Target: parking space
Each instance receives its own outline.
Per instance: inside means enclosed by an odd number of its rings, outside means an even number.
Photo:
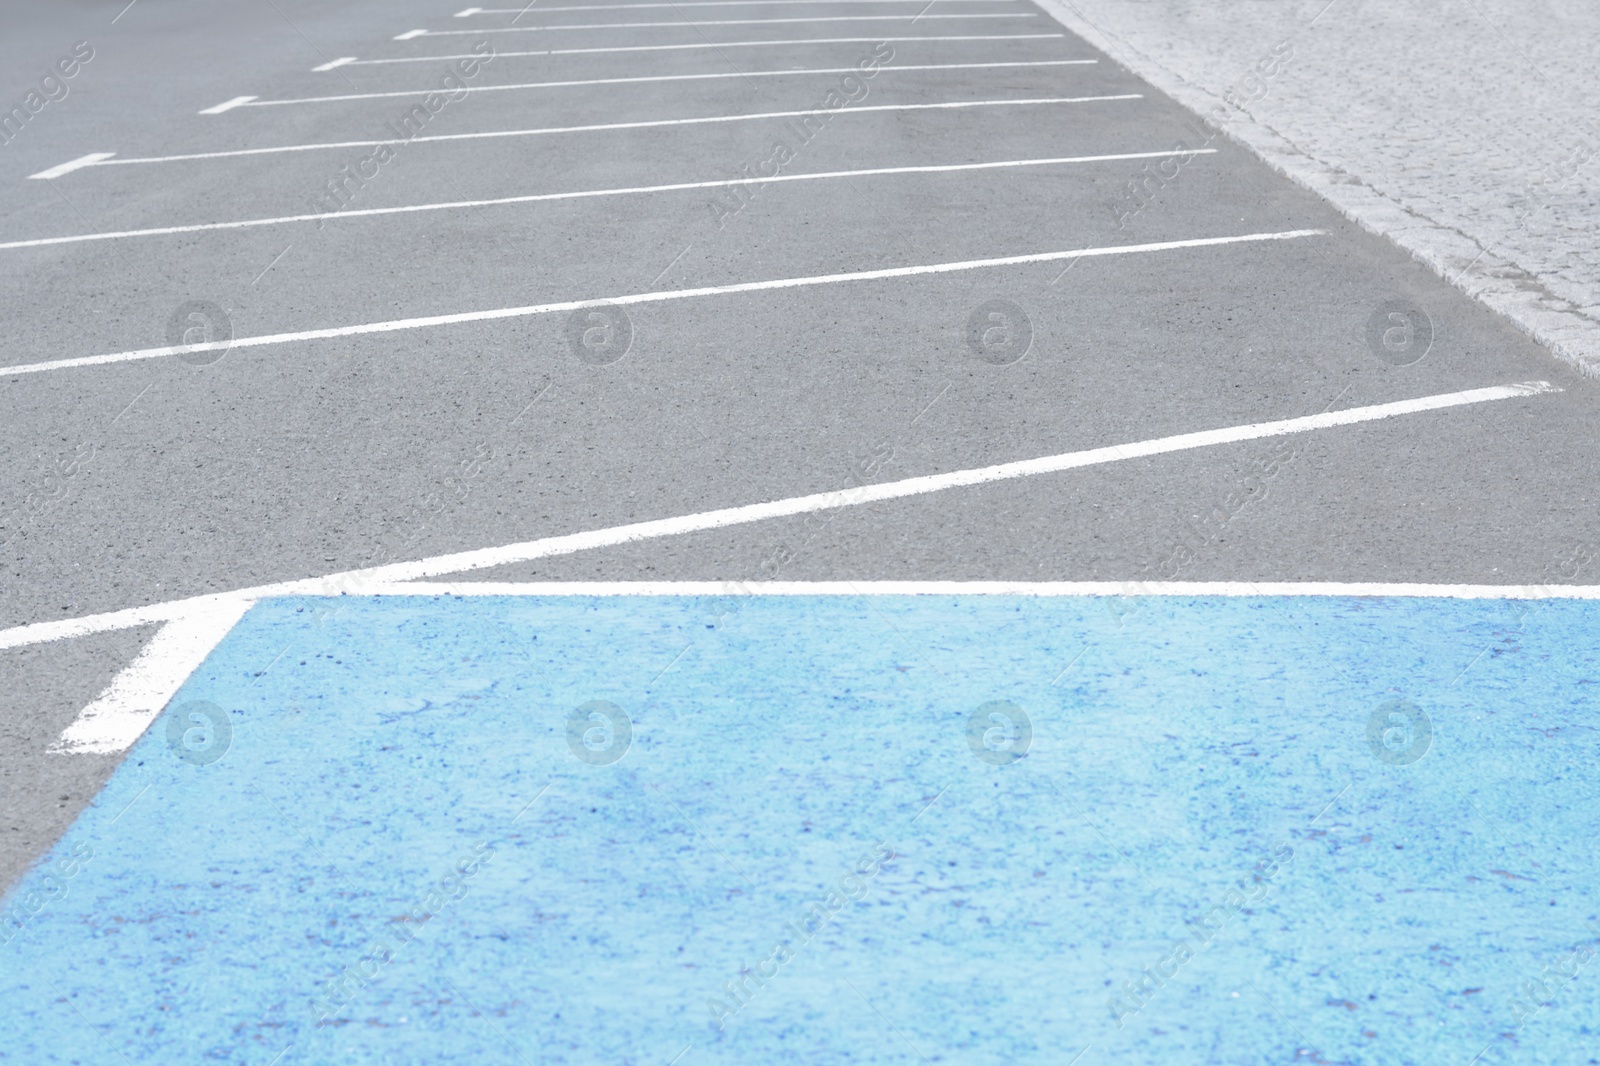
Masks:
[[[733,601],[710,588],[554,596],[535,588],[459,598],[413,595],[271,601],[235,628],[25,889],[44,906],[5,931],[26,971],[3,978],[11,1047],[34,1060],[158,1060],[195,1052],[228,1061],[795,1061],[1240,1060],[1518,1057],[1581,1061],[1587,1033],[1581,992],[1543,1012],[1511,982],[1559,967],[1569,980],[1591,938],[1593,844],[1581,828],[1594,786],[1568,762],[1588,712],[1572,686],[1591,679],[1592,600],[1463,599],[1461,590],[1382,600],[1338,595],[1154,597],[1134,619],[1106,609],[1120,598],[1039,587],[910,594],[851,584]],[[1508,628],[1519,636],[1462,685],[1460,664],[1501,650]],[[159,1026],[148,1025],[147,989],[166,1004]]]
[[[317,920],[364,929],[382,910],[339,909],[374,885],[399,900],[419,872],[383,851],[506,838],[487,824],[395,828],[381,847],[322,797],[268,862],[222,875],[228,821],[264,792],[285,803],[320,772],[371,757],[393,791],[530,783],[507,765],[460,770],[519,714],[546,726],[605,673],[504,648],[575,624],[535,586],[481,598],[469,583],[699,581],[694,648],[725,659],[672,699],[766,699],[835,654],[866,678],[888,640],[911,687],[880,707],[909,730],[884,818],[940,786],[918,769],[980,754],[911,724],[946,682],[933,646],[964,639],[970,656],[1010,656],[1005,640],[975,635],[996,590],[974,590],[914,636],[850,589],[893,579],[908,611],[939,581],[1027,583],[1005,607],[1094,631],[1105,655],[1078,696],[1114,716],[1117,670],[1216,625],[1307,666],[1295,694],[1335,687],[1313,714],[1317,735],[1360,738],[1379,694],[1475,722],[1481,706],[1441,695],[1528,612],[1458,604],[1467,586],[1499,586],[1519,605],[1592,580],[1593,386],[1381,238],[1368,234],[1021,0],[707,2],[448,11],[418,3],[281,13],[265,46],[235,64],[212,58],[141,92],[126,58],[107,45],[105,75],[129,100],[28,144],[8,171],[0,276],[10,309],[0,375],[5,441],[0,660],[18,683],[0,697],[12,742],[0,762],[14,811],[6,883],[70,856],[76,816],[105,855],[70,909],[57,906],[16,941],[65,985],[11,997],[30,1026],[30,1062],[213,1047],[224,1061],[437,1058],[450,1039],[491,1061],[669,1061],[686,1042],[712,1057],[895,1062],[1206,1054],[1155,1029],[1231,1034],[1228,1054],[1248,1058],[1337,1040],[1347,1062],[1411,1054],[1452,991],[1429,983],[1372,1045],[1329,1023],[1314,1042],[1256,1009],[1243,1021],[1200,996],[1138,1038],[1104,1027],[1101,979],[1139,954],[1081,955],[1072,1007],[1010,994],[973,1001],[990,1022],[961,1038],[936,1016],[979,985],[913,991],[889,971],[803,1052],[772,1043],[825,993],[827,962],[744,1038],[679,1039],[670,995],[600,1041],[561,1035],[612,989],[650,981],[644,955],[582,972],[584,1008],[561,1022],[521,1006],[559,951],[491,951],[501,984],[354,997],[337,1028],[287,1016],[349,943],[343,933],[234,987],[203,965],[158,980],[223,998],[281,997],[280,1007],[199,1005],[166,1035],[134,1038],[144,1000],[116,1016],[58,931],[183,905],[147,893],[220,877],[206,912],[226,926],[249,893],[355,876],[364,886],[261,936],[306,939]],[[1208,732],[1256,721],[1297,776],[1293,796],[1263,796],[1229,828],[1172,815],[1193,848],[1147,854],[1157,881],[1198,865],[1230,869],[1216,833],[1303,840],[1334,772],[1283,732],[1265,666],[1199,715],[1182,754],[1102,750],[1132,781],[1214,754]],[[376,754],[404,710],[361,704],[374,680],[279,670],[267,647],[293,628],[331,658],[383,645],[395,706],[434,689],[463,716],[402,773]],[[163,732],[183,687],[255,727],[285,706],[343,738],[325,752],[279,732],[198,775]],[[577,767],[548,763],[579,803],[619,803],[586,847],[667,830],[642,788],[693,789],[641,738],[636,776],[579,782]],[[469,981],[475,944],[529,935],[501,919],[550,844],[514,834],[473,931],[438,940],[450,981]],[[1024,804],[1062,775],[1090,774],[1061,731],[1011,778],[982,757],[964,766]],[[647,602],[618,585],[583,604],[616,633],[687,626],[682,590]],[[1541,658],[1575,674],[1558,683],[1519,667],[1484,683],[1500,705],[1582,675],[1577,648],[1540,629]],[[1583,694],[1565,687],[1561,739],[1522,751],[1528,780],[1583,755]],[[1377,603],[1395,628],[1358,639],[1414,648],[1433,624],[1455,635],[1368,671],[1342,649]],[[144,865],[152,841],[182,835],[167,814],[197,803],[219,813],[170,870]],[[1136,686],[1149,706],[1189,698],[1176,677],[1227,656],[1198,643]],[[534,663],[568,687],[522,688],[482,721],[459,701]],[[1131,887],[1111,856],[1054,902],[1092,912]],[[439,624],[462,646],[501,646],[483,670],[426,655],[405,627]],[[1082,793],[1084,824],[1139,826],[1111,774]],[[1060,863],[1014,806],[1001,865]],[[1328,918],[1358,931],[1375,982],[1403,919],[1363,927],[1348,908]],[[794,778],[850,749],[819,733],[786,753],[766,735]],[[1111,938],[1149,949],[1181,908],[1159,891],[1142,904],[1150,925]],[[801,668],[769,675],[738,656],[787,632]],[[754,921],[623,908],[622,928]],[[1389,833],[1413,793],[1390,782],[1363,799]],[[1449,766],[1455,776],[1491,766],[1503,740],[1477,734]],[[771,581],[837,582],[801,608],[761,595]],[[941,696],[952,715],[1004,696],[994,678]],[[1248,965],[1307,964],[1317,945],[1291,936]],[[1345,582],[1338,600],[1287,603],[1288,582]],[[1566,907],[1582,911],[1586,855],[1564,857]],[[461,600],[409,599],[390,584],[450,580]],[[994,946],[967,930],[913,970]],[[167,939],[203,935],[177,925],[120,957],[132,973]],[[1587,606],[1560,593],[1546,617],[1592,629]],[[1510,833],[1499,845],[1532,863],[1547,839]],[[1580,1039],[1570,1018],[1539,1046],[1564,1056]],[[607,700],[644,707],[658,690],[631,680]],[[1319,994],[1302,974],[1278,986],[1304,1009]],[[406,820],[381,795],[350,818]],[[845,790],[828,805],[864,819],[867,795]],[[972,898],[1000,914],[1011,890],[996,882]],[[304,868],[299,849],[364,856]],[[742,837],[758,852],[791,831],[768,827]],[[1342,861],[1332,852],[1309,883],[1332,885]],[[777,892],[774,915],[804,895],[799,880]],[[1449,936],[1489,935],[1453,911]],[[1500,946],[1460,956],[1487,973]],[[1402,684],[1403,661],[1426,662],[1427,678]],[[990,803],[974,779],[963,818]],[[922,856],[966,844],[930,835]],[[859,612],[842,645],[835,611]],[[907,867],[904,893],[933,890]],[[806,807],[794,780],[779,807]],[[1460,1039],[1491,1033],[1489,1010]],[[1278,589],[1241,607],[1242,587]]]

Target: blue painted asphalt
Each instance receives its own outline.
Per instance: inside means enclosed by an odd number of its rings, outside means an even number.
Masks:
[[[1596,692],[1600,690],[1597,604],[1398,599],[1139,599],[1138,609],[1082,598],[815,596],[734,599],[626,598],[338,599],[268,601],[253,609],[188,683],[61,842],[6,899],[0,947],[0,1060],[28,1063],[671,1063],[1070,1063],[1225,1063],[1593,1063],[1600,1054]]]

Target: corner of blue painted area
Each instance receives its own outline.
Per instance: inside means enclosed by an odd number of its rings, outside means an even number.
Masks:
[[[1600,937],[1594,810],[1596,614],[1589,604],[1320,597],[1141,597],[1129,612],[1087,597],[870,596],[673,597],[349,597],[267,600],[253,608],[188,681],[65,837],[4,901],[8,916],[38,903],[0,947],[0,1028],[18,1061],[547,1062],[711,1062],[1070,1061],[1087,1043],[1111,1059],[1203,1062],[1293,1059],[1310,1032],[1330,1062],[1467,1061],[1487,1043],[1538,1061],[1586,1062],[1594,1003],[1584,951]],[[1547,1006],[1520,1012],[1529,980],[1549,990]]]

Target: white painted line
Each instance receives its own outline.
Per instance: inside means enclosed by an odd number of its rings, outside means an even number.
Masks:
[[[1600,586],[1557,586],[1347,582],[1213,582],[1191,581],[1121,582],[914,581],[717,582],[713,581],[597,582],[401,582],[362,589],[362,596],[578,596],[601,597],[650,596],[898,596],[965,595],[1048,597],[1181,596],[1252,597],[1393,597],[1489,600],[1600,600]]]
[[[638,9],[675,9],[688,7],[761,6],[873,6],[889,4],[920,4],[926,8],[928,0],[686,0],[682,3],[662,2],[655,2],[539,7],[538,13]],[[469,8],[453,16],[459,18],[479,14],[521,14],[527,11],[527,7],[520,9],[495,9]],[[1016,0],[956,0],[962,3],[1012,3]]]
[[[843,43],[890,43],[1052,39],[1062,39],[1067,35],[1060,33],[1032,33],[995,35],[954,35],[907,37],[866,37],[713,42],[642,46],[624,46],[495,52],[495,59],[518,57],[541,57],[555,55],[643,52],[698,49],[717,49]],[[458,59],[483,59],[478,54],[458,54],[399,57],[363,60],[350,59],[352,65],[382,65],[400,63],[433,62]]]
[[[1018,106],[1058,105],[1143,99],[1141,93],[1065,98],[1036,98],[854,106],[834,111],[809,110],[611,123],[589,125],[422,136],[376,140],[332,142],[151,157],[110,157],[115,153],[98,153],[102,158],[85,157],[65,166],[72,168],[133,164],[149,164],[242,157],[283,153],[398,144],[437,143],[454,141],[670,127],[810,116],[825,114],[833,116],[871,113]]]
[[[1162,158],[1183,154],[1216,154],[1217,149],[1179,150],[954,164],[875,168],[858,170],[789,174],[751,180],[745,178],[631,187],[524,195],[500,198],[363,209],[129,230],[0,242],[0,250],[232,229],[251,228],[307,221],[320,222],[455,209],[487,207],[564,200],[742,186],[761,186],[774,183],[911,174],[928,174]]]
[[[272,597],[360,595],[402,584],[593,549],[868,503],[1166,453],[1371,422],[1418,413],[1563,391],[1546,382],[1534,381],[1416,398],[1307,416],[1185,434],[974,469],[951,472],[535,540],[222,593],[191,597],[135,608],[0,630],[0,651],[226,610],[231,603]],[[1105,589],[1104,594],[1185,594],[1197,588],[1492,589],[1496,586],[1361,585],[1277,585],[1129,582],[1100,582],[1080,585]],[[1507,586],[1503,598],[1600,597],[1591,586]],[[901,583],[849,583],[855,589]],[[725,593],[732,583],[705,583]],[[912,582],[907,586],[932,586],[937,583]],[[773,583],[761,587],[780,588],[790,583]],[[1327,595],[1364,593],[1329,591]]]
[[[234,597],[166,622],[128,666],[116,676],[110,685],[74,719],[50,751],[59,754],[107,754],[123,751],[139,738],[185,681],[254,603],[250,598]]]
[[[28,176],[31,179],[41,179],[46,180],[56,178],[84,167],[95,165],[113,157],[115,152],[94,152],[48,169]]]
[[[722,528],[764,520],[895,499],[1167,453],[1337,427],[1472,404],[1526,397],[1560,391],[1546,382],[1529,382],[1424,397],[1289,419],[1198,432],[871,485],[543,539],[512,546],[459,553],[424,562],[373,568],[364,575],[376,585],[480,569],[651,539]]]
[[[541,315],[594,307],[642,304],[846,283],[854,283],[1082,258],[1286,240],[1324,235],[1326,231],[1311,229],[1131,245],[1113,246],[944,263],[664,291],[420,317],[176,346],[167,346],[28,364],[0,366],[0,378],[55,370],[147,360],[171,355],[247,348]]]
[[[199,115],[211,115],[220,114],[258,99],[255,95],[244,95],[236,97],[217,105],[200,111]]]
[[[703,73],[567,80],[464,87],[455,91],[462,93],[487,92],[573,87],[744,78],[801,76],[827,74],[859,74],[858,66],[847,67],[744,71],[724,71]],[[264,107],[389,98],[423,97],[438,92],[437,88],[265,100],[254,97],[242,97],[218,107],[224,109],[241,106]],[[884,66],[877,73],[1060,66],[1069,65],[1095,65],[1099,61],[1092,59],[1012,61]],[[220,113],[216,108],[200,114]]]
[[[358,62],[357,57],[351,57],[347,56],[337,58],[331,61],[312,68],[312,72],[326,72],[342,66]]]
[[[483,27],[467,30],[414,30],[393,39],[408,40],[424,36],[434,37],[506,32],[539,32],[625,28],[693,28],[709,26],[874,21],[912,22],[938,20],[962,20],[1040,17],[1034,12],[988,13],[923,15],[872,15],[710,20],[679,20],[667,21],[525,26]]]
[[[1600,586],[1496,586],[1457,584],[1305,582],[1062,582],[934,581],[709,582],[705,581],[617,582],[437,582],[416,581],[366,586],[357,594],[365,596],[446,597],[564,597],[895,596],[1126,597],[1130,596],[1205,597],[1388,597],[1487,600],[1600,600]],[[95,703],[81,711],[51,753],[113,753],[130,748],[182,684],[238,621],[220,613],[193,621],[194,645],[207,649],[182,674],[178,654],[151,671],[136,660]],[[160,672],[161,684],[142,686],[155,691],[143,700],[127,699],[117,712],[104,705],[112,690],[140,688],[125,677]],[[192,625],[188,618],[167,623],[166,630]],[[154,712],[134,710],[136,704],[155,707]]]

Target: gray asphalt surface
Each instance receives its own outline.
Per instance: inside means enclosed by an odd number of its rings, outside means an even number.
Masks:
[[[1594,579],[1573,553],[1593,555],[1596,387],[1400,252],[1219,137],[1120,227],[1117,213],[1145,160],[770,183],[719,228],[710,190],[665,192],[0,250],[7,317],[0,364],[15,365],[165,345],[168,318],[187,300],[220,304],[238,337],[554,301],[1084,248],[1320,227],[1321,237],[998,268],[633,306],[631,350],[609,366],[576,358],[564,313],[236,350],[203,367],[168,358],[0,377],[1,625],[12,626],[834,488],[1489,385],[1548,379],[1566,392],[1298,436],[1290,460],[1220,527],[1199,520],[1254,472],[1268,444],[1225,446],[841,511],[822,528],[787,519],[472,574],[473,578],[1329,580],[1511,583]],[[785,168],[785,174],[1164,150],[1204,137],[1195,118],[1063,30],[1031,4],[941,1],[932,13],[1030,14],[1029,18],[494,33],[511,15],[460,20],[436,3],[226,5],[144,1],[5,9],[3,99],[17,102],[79,40],[95,55],[0,153],[0,241],[298,214],[363,147],[85,168],[46,182],[27,176],[97,150],[142,157],[380,138],[417,101],[391,98],[198,112],[244,93],[270,99],[436,88],[449,61],[311,68],[328,60],[462,54],[481,38],[499,53],[470,84],[852,66],[884,38],[1061,32],[1059,39],[895,42],[858,106],[1143,93],[1138,100],[836,114]],[[786,135],[782,119],[406,144],[355,199],[358,208],[738,178]],[[116,757],[46,755],[46,747],[137,651],[147,629],[0,652],[0,883],[8,883],[55,840],[115,766]],[[473,92],[429,119],[428,135],[815,109],[840,74]],[[1032,326],[1028,355],[1007,366],[977,358],[966,341],[969,315],[994,298],[1018,305]],[[1421,360],[1398,367],[1368,346],[1368,320],[1393,299],[1425,311],[1434,339]],[[918,6],[820,3],[799,8],[695,8],[696,18],[917,12]],[[522,58],[508,50],[709,43],[723,48]],[[1097,65],[910,71],[912,65],[1098,58]],[[732,41],[862,37],[859,42],[747,48]],[[543,24],[623,20],[614,12],[546,14]],[[485,33],[394,42],[412,27]],[[1161,570],[1181,543],[1194,551],[1176,575]]]

